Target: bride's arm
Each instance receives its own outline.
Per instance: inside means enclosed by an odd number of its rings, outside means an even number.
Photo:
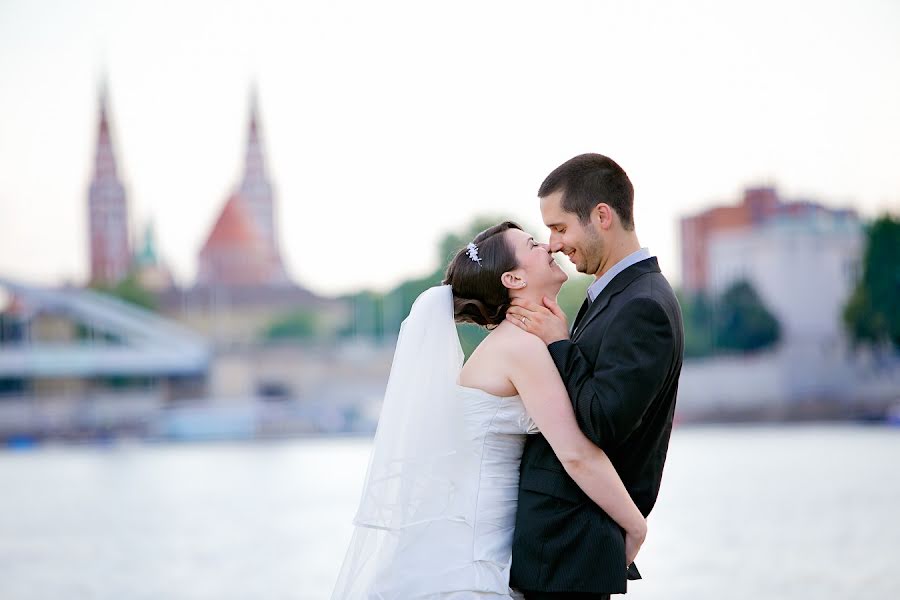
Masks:
[[[543,342],[537,337],[529,335],[520,339],[510,351],[513,359],[509,377],[522,399],[528,413],[535,422],[569,475],[582,490],[632,537],[639,547],[646,534],[646,521],[628,493],[620,477],[605,452],[590,442],[577,425],[572,405],[558,371]]]

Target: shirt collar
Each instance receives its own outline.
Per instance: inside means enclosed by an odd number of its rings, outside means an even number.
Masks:
[[[591,285],[587,291],[588,297],[592,303],[607,285],[620,273],[629,267],[639,262],[650,258],[653,256],[647,247],[643,247],[622,259],[614,265]]]

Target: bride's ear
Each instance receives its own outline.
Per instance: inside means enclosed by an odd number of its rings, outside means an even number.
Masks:
[[[523,275],[521,271],[506,271],[501,276],[501,283],[507,288],[512,290],[524,288],[526,284]]]

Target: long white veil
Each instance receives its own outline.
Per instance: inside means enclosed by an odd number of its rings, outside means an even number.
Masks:
[[[453,315],[453,300],[450,285],[429,288],[419,296],[401,327],[360,503],[354,522],[355,530],[332,596],[332,600],[368,599],[380,580],[391,576],[390,569],[398,549],[410,546],[410,537],[426,535],[428,528],[421,526],[437,520],[466,521],[474,501],[465,490],[453,484],[465,475],[466,429],[463,408],[455,395],[457,379],[464,359]]]

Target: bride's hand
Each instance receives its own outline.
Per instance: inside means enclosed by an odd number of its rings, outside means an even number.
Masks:
[[[645,540],[647,532],[646,520],[644,520],[641,527],[633,531],[625,531],[625,545],[626,567],[633,563],[641,547]]]

